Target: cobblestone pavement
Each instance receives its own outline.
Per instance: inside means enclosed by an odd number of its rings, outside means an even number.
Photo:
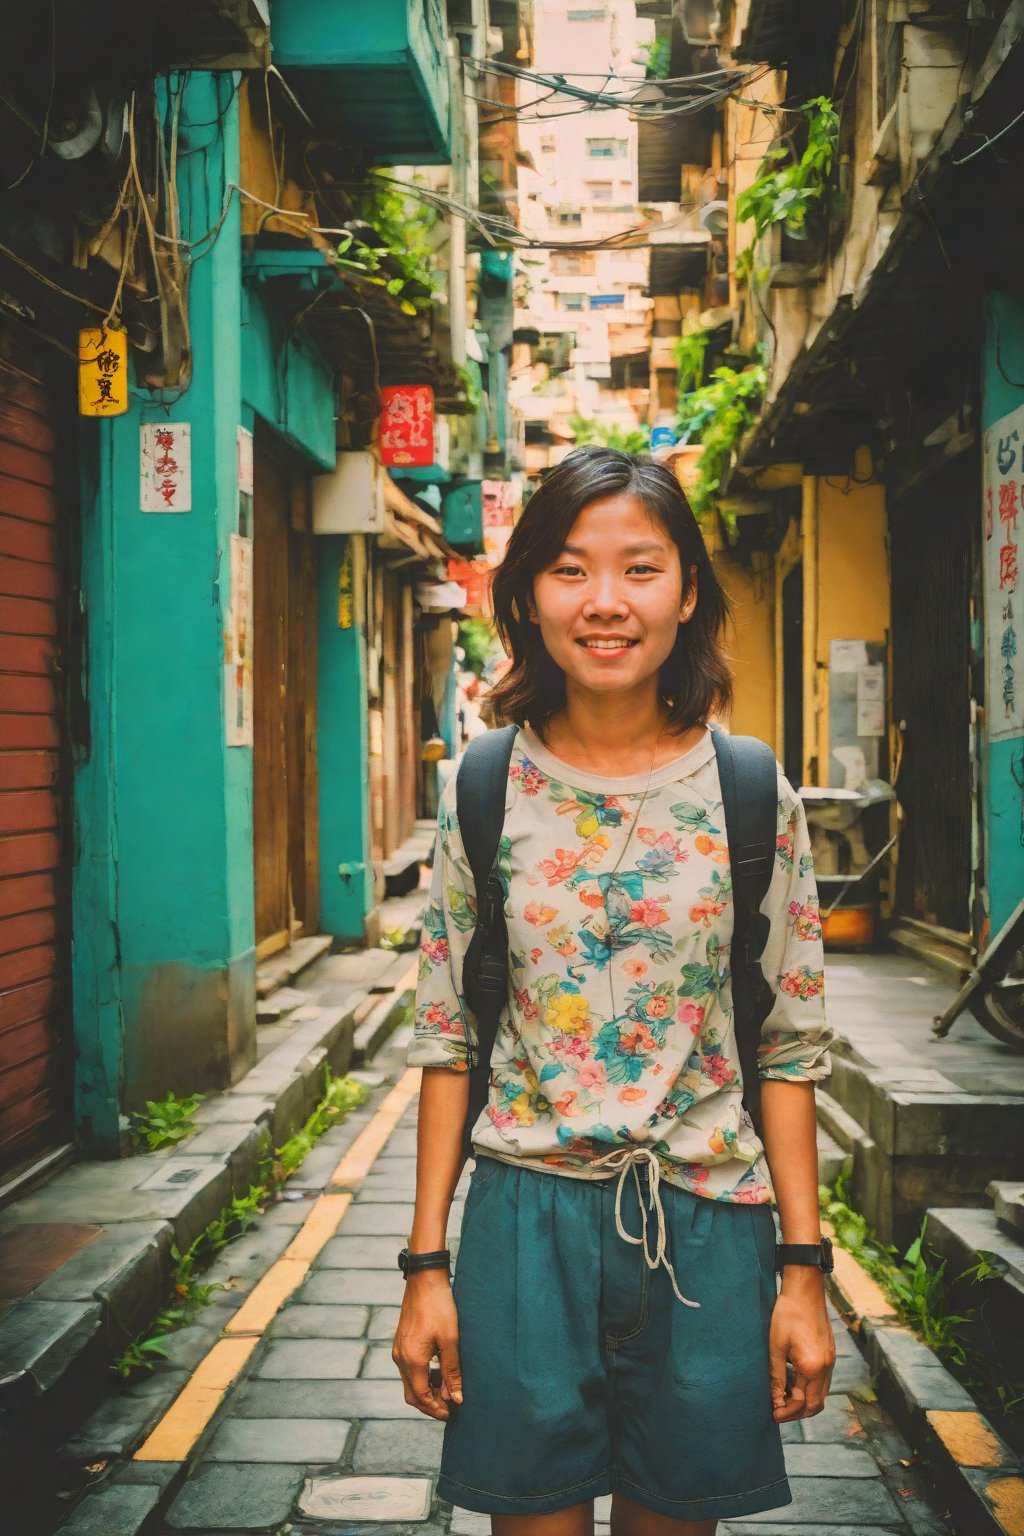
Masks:
[[[489,1520],[440,1503],[432,1497],[443,1427],[406,1406],[389,1351],[404,1285],[394,1259],[413,1217],[416,1099],[412,1099],[364,1179],[335,1236],[326,1243],[301,1286],[276,1314],[185,1463],[134,1460],[76,1507],[62,1529],[68,1536],[181,1536],[221,1536],[238,1530],[378,1536],[486,1536]],[[839,1355],[827,1409],[819,1418],[786,1428],[788,1466],[795,1500],[786,1510],[721,1523],[720,1536],[748,1530],[762,1536],[883,1536],[936,1536],[952,1528],[930,1502],[927,1482],[875,1399],[857,1346],[834,1313]],[[303,1218],[303,1202],[294,1200],[270,1211],[271,1223],[235,1246],[225,1259],[246,1290],[283,1250]],[[173,1344],[171,1365],[186,1382],[213,1334],[202,1345],[182,1334]],[[338,1153],[329,1143],[316,1149],[300,1174],[304,1185],[328,1180]],[[401,1075],[404,1041],[399,1036],[377,1065]],[[607,1533],[610,1499],[597,1503],[597,1532]],[[453,1211],[450,1236],[457,1238],[466,1178]],[[217,1304],[228,1318],[234,1299],[227,1293]]]

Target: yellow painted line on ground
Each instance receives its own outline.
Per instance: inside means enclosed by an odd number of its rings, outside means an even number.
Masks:
[[[970,1411],[932,1410],[926,1412],[926,1419],[938,1435],[956,1463],[965,1467],[997,1469],[1006,1466],[1008,1458],[1006,1450],[992,1429],[979,1413]]]
[[[242,1338],[224,1338],[217,1342],[201,1362],[170,1408],[135,1455],[135,1460],[169,1462],[183,1461],[209,1422],[228,1388],[235,1380],[259,1341],[258,1334]]]
[[[890,1327],[899,1323],[897,1312],[881,1288],[848,1251],[836,1245],[833,1250],[834,1270],[830,1278],[833,1290],[837,1293],[843,1311],[847,1313],[850,1321],[855,1328],[866,1317]],[[822,1222],[823,1234],[835,1236],[830,1223]]]
[[[285,1302],[303,1282],[311,1266],[311,1260],[291,1258],[284,1256],[270,1267],[224,1329],[226,1335],[254,1334],[261,1335]]]
[[[985,1487],[985,1496],[1007,1536],[1024,1536],[1024,1478],[1018,1476],[991,1479]]]
[[[358,1185],[366,1176],[401,1116],[419,1091],[422,1068],[409,1068],[383,1102],[375,1116],[342,1158],[328,1182],[333,1186]]]
[[[270,1267],[228,1324],[224,1336],[210,1350],[143,1445],[135,1452],[135,1461],[184,1461],[209,1423],[230,1386],[234,1383],[275,1315],[304,1280],[315,1258],[339,1227],[352,1200],[352,1191],[319,1195],[283,1256]],[[408,1068],[338,1165],[329,1183],[359,1186],[421,1086],[421,1068]]]

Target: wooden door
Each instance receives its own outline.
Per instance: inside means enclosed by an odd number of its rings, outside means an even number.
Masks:
[[[258,955],[266,955],[286,946],[297,933],[314,929],[318,920],[318,867],[316,791],[316,592],[308,477],[295,469],[269,436],[256,432],[254,492],[254,723],[253,798],[256,934]]]
[[[69,995],[70,901],[65,822],[66,772],[64,718],[64,570],[67,539],[59,513],[58,414],[55,397],[34,357],[0,338],[0,1172],[8,1171],[69,1137],[72,1060]],[[61,434],[61,464],[67,472],[68,441],[73,442],[72,431]]]

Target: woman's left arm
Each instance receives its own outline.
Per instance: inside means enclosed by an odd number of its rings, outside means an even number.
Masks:
[[[765,1149],[785,1244],[816,1244],[820,1238],[817,1147],[814,1083],[827,1077],[831,1069],[828,1048],[832,1035],[825,1018],[822,938],[809,838],[802,803],[785,780],[781,778],[775,870],[763,909],[772,924],[761,966],[775,993],[775,1004],[763,1027],[759,1058],[761,1102]],[[773,1313],[770,1338],[771,1382],[774,1418],[781,1423],[822,1412],[836,1351],[826,1307],[824,1275],[814,1267],[789,1265],[783,1270],[781,1287]]]
[[[770,1335],[770,1371],[774,1419],[781,1422],[814,1415],[823,1410],[835,1356],[835,1343],[825,1304],[825,1278],[821,1271],[809,1266],[788,1265],[783,1269],[781,1287],[773,1312]],[[782,1242],[789,1244],[816,1244],[820,1237],[815,1099],[813,1082],[768,1080],[761,1084],[761,1105],[766,1152],[782,1229]]]

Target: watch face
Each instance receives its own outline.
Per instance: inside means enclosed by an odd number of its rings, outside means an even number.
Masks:
[[[408,1277],[408,1250],[404,1248],[398,1253],[398,1266],[404,1276]]]
[[[832,1273],[834,1270],[833,1246],[830,1238],[826,1237],[821,1239],[822,1261],[822,1269],[824,1273]]]

